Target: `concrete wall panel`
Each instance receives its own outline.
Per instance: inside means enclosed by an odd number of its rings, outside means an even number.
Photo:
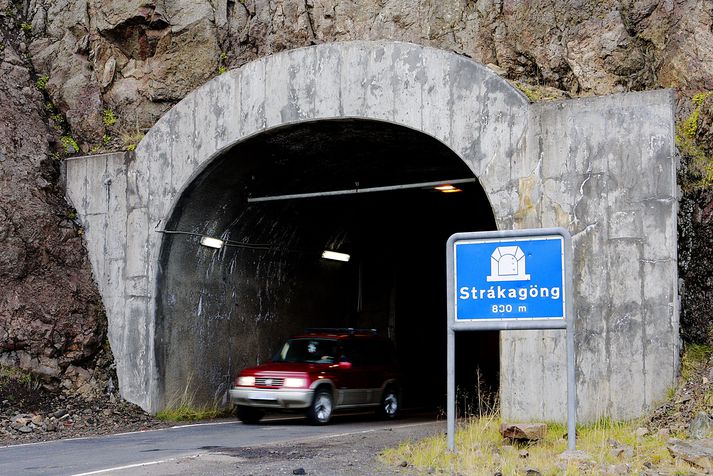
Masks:
[[[676,259],[676,201],[672,95],[667,90],[532,105],[527,153],[541,161],[540,173],[545,178],[542,202],[533,202],[534,195],[526,194],[536,185],[521,181],[516,225],[535,223],[532,214],[539,214],[542,226],[564,226],[573,234],[576,323],[578,414],[584,421],[603,417],[630,418],[640,415],[657,400],[663,398],[666,386],[674,385],[678,362]],[[544,357],[545,364],[527,362],[522,355],[541,352],[541,332],[516,337],[502,333],[503,349],[510,349],[510,354],[501,351],[502,366],[501,391],[504,395],[515,393],[522,381],[532,381],[532,372],[554,401],[564,402],[565,389],[559,376],[543,368],[555,369],[555,362],[564,362],[564,350],[557,346]],[[538,411],[523,401],[502,408],[504,418],[563,419],[565,408]],[[661,266],[655,270],[651,266],[653,262]],[[563,341],[564,335],[552,337]],[[525,209],[531,203],[534,210]]]

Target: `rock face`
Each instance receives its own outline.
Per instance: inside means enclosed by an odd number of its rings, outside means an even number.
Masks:
[[[47,125],[43,94],[34,87],[31,65],[22,58],[22,34],[13,28],[14,18],[8,17],[5,10],[0,10],[0,139],[0,366],[21,368],[40,377],[49,384],[58,384],[70,365],[83,367],[99,350],[104,339],[106,325],[101,304],[82,242],[81,229],[72,221],[72,212],[65,202],[64,193],[59,184],[60,162],[51,157],[56,136]]]
[[[49,159],[51,133],[42,106],[46,99],[31,85],[39,76],[46,76],[46,91],[84,152],[97,150],[108,142],[123,147],[135,142],[174,103],[221,71],[275,52],[316,43],[358,39],[388,39],[408,41],[454,51],[489,65],[508,79],[528,83],[522,88],[529,96],[538,87],[546,96],[586,95],[664,87],[676,88],[681,95],[680,118],[685,119],[693,110],[689,99],[694,93],[713,89],[713,13],[709,3],[692,0],[606,0],[602,1],[424,0],[178,0],[169,2],[146,0],[0,0],[0,61],[0,173],[0,355],[4,364],[19,365],[54,379],[71,363],[90,357],[103,337],[104,327],[101,308],[76,228],[56,186],[59,167]],[[685,190],[681,206],[683,295],[682,334],[689,341],[707,341],[713,291],[713,280],[709,272],[713,247],[713,196],[709,185]],[[710,158],[713,101],[701,108],[696,138]]]
[[[263,55],[319,42],[388,39],[408,41],[454,51],[493,66],[507,78],[555,88],[574,94],[598,94],[663,87],[694,91],[713,88],[713,16],[704,3],[689,0],[669,1],[647,0],[572,2],[487,0],[475,2],[460,0],[430,1],[399,0],[351,2],[343,0],[205,0],[191,1],[31,0],[27,12],[33,31],[29,48],[37,71],[49,76],[48,91],[66,115],[73,131],[88,145],[99,142],[106,131],[100,114],[104,107],[118,112],[124,130],[148,128],[174,103],[226,67],[236,67]]]

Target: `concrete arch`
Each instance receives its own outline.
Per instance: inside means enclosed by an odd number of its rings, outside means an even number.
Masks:
[[[159,400],[155,353],[156,278],[162,236],[154,231],[163,226],[181,192],[212,159],[239,141],[271,129],[300,122],[350,118],[382,121],[404,126],[439,140],[463,160],[480,182],[489,199],[499,229],[564,226],[575,236],[577,314],[581,322],[580,393],[598,396],[580,401],[580,418],[635,416],[662,395],[674,379],[677,367],[676,204],[672,96],[664,91],[531,105],[519,91],[485,67],[456,54],[408,43],[360,41],[319,45],[265,57],[217,77],[185,98],[156,123],[139,145],[134,157],[68,162],[68,195],[85,223],[90,254],[109,319],[109,336],[114,351],[122,396],[150,411],[158,410]],[[564,414],[564,340],[555,332],[506,334],[502,338],[502,403],[504,416],[561,420]],[[616,387],[625,381],[641,385],[641,395],[623,397]],[[633,364],[619,370],[618,364],[602,363],[625,356]],[[644,268],[640,276],[629,277],[633,265]],[[654,178],[640,172],[653,168],[660,171]],[[612,331],[624,321],[625,334]]]
[[[130,212],[129,221],[136,213],[155,227],[164,223],[181,192],[210,160],[227,147],[263,131],[297,122],[339,118],[355,118],[379,120],[405,126],[438,139],[462,158],[480,180],[489,197],[498,197],[498,189],[511,180],[511,158],[524,155],[522,143],[526,129],[528,102],[520,92],[486,68],[459,55],[405,43],[355,42],[323,45],[290,51],[267,57],[220,76],[193,92],[167,113],[146,135],[137,148],[136,180],[147,180],[139,188],[151,190],[143,210]],[[147,240],[145,261],[149,264],[144,283],[152,298],[156,295],[156,270],[151,266],[157,262],[162,236],[148,232],[148,236],[132,235],[126,239]],[[158,396],[152,391],[141,405],[155,410]],[[155,303],[148,299],[142,312],[154,321]],[[148,374],[142,379],[150,389],[155,386],[155,376]],[[515,212],[499,206],[503,213],[496,219],[505,220]],[[151,359],[152,346],[147,346],[146,357]],[[139,366],[153,370],[155,362]],[[124,389],[130,389],[130,382],[121,382]]]

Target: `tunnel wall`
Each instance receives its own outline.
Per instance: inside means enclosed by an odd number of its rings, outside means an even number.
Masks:
[[[490,200],[499,229],[551,226],[567,227],[574,236],[576,263],[575,303],[578,320],[580,418],[596,419],[602,407],[614,418],[638,413],[674,382],[678,353],[676,271],[674,151],[672,98],[669,92],[641,93],[530,106],[522,94],[486,68],[456,54],[404,43],[384,42],[344,42],[294,50],[267,57],[217,77],[181,101],[153,127],[139,145],[135,154],[83,158],[67,161],[67,193],[85,227],[90,256],[108,314],[110,340],[117,362],[117,370],[122,396],[150,411],[158,410],[163,400],[155,356],[156,288],[162,235],[154,231],[163,227],[184,190],[210,161],[231,145],[262,131],[296,122],[341,118],[358,118],[384,121],[404,126],[436,138],[457,153],[479,179]],[[563,341],[558,334],[532,332],[503,335],[501,390],[503,415],[560,420],[563,413]],[[614,391],[624,366],[648,380],[642,393]],[[651,270],[663,278],[645,281],[635,273]],[[642,176],[652,170],[660,171],[661,183],[653,183]],[[197,233],[210,233],[210,222]],[[624,282],[626,293],[616,287]]]
[[[640,416],[664,397],[668,388],[675,385],[679,354],[677,258],[677,194],[672,92],[654,91],[531,105],[527,160],[522,169],[532,171],[511,184],[510,191],[517,191],[517,210],[511,220],[498,222],[503,229],[562,226],[571,232],[574,246],[574,300],[576,319],[578,417],[589,422],[604,417],[628,419]],[[566,420],[565,339],[561,331],[517,331],[501,333],[501,393],[503,418]]]

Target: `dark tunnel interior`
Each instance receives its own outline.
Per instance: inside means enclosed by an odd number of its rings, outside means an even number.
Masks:
[[[156,345],[163,405],[171,405],[187,395],[197,404],[222,403],[233,376],[240,369],[269,359],[284,338],[307,327],[374,327],[394,340],[404,373],[404,405],[416,408],[436,408],[444,406],[446,387],[446,299],[445,242],[455,232],[496,229],[488,199],[477,181],[455,185],[462,191],[447,194],[426,186],[377,192],[264,201],[249,201],[274,196],[449,181],[475,178],[463,161],[439,141],[413,130],[383,122],[356,120],[336,120],[296,124],[265,132],[237,144],[219,156],[183,192],[165,229],[180,232],[164,235],[160,260]],[[499,363],[498,332],[466,332],[457,334],[457,383],[463,404],[475,402],[475,386],[492,393],[497,392]],[[199,245],[200,234],[229,240],[219,251]],[[349,263],[321,259],[323,249],[349,253]]]

